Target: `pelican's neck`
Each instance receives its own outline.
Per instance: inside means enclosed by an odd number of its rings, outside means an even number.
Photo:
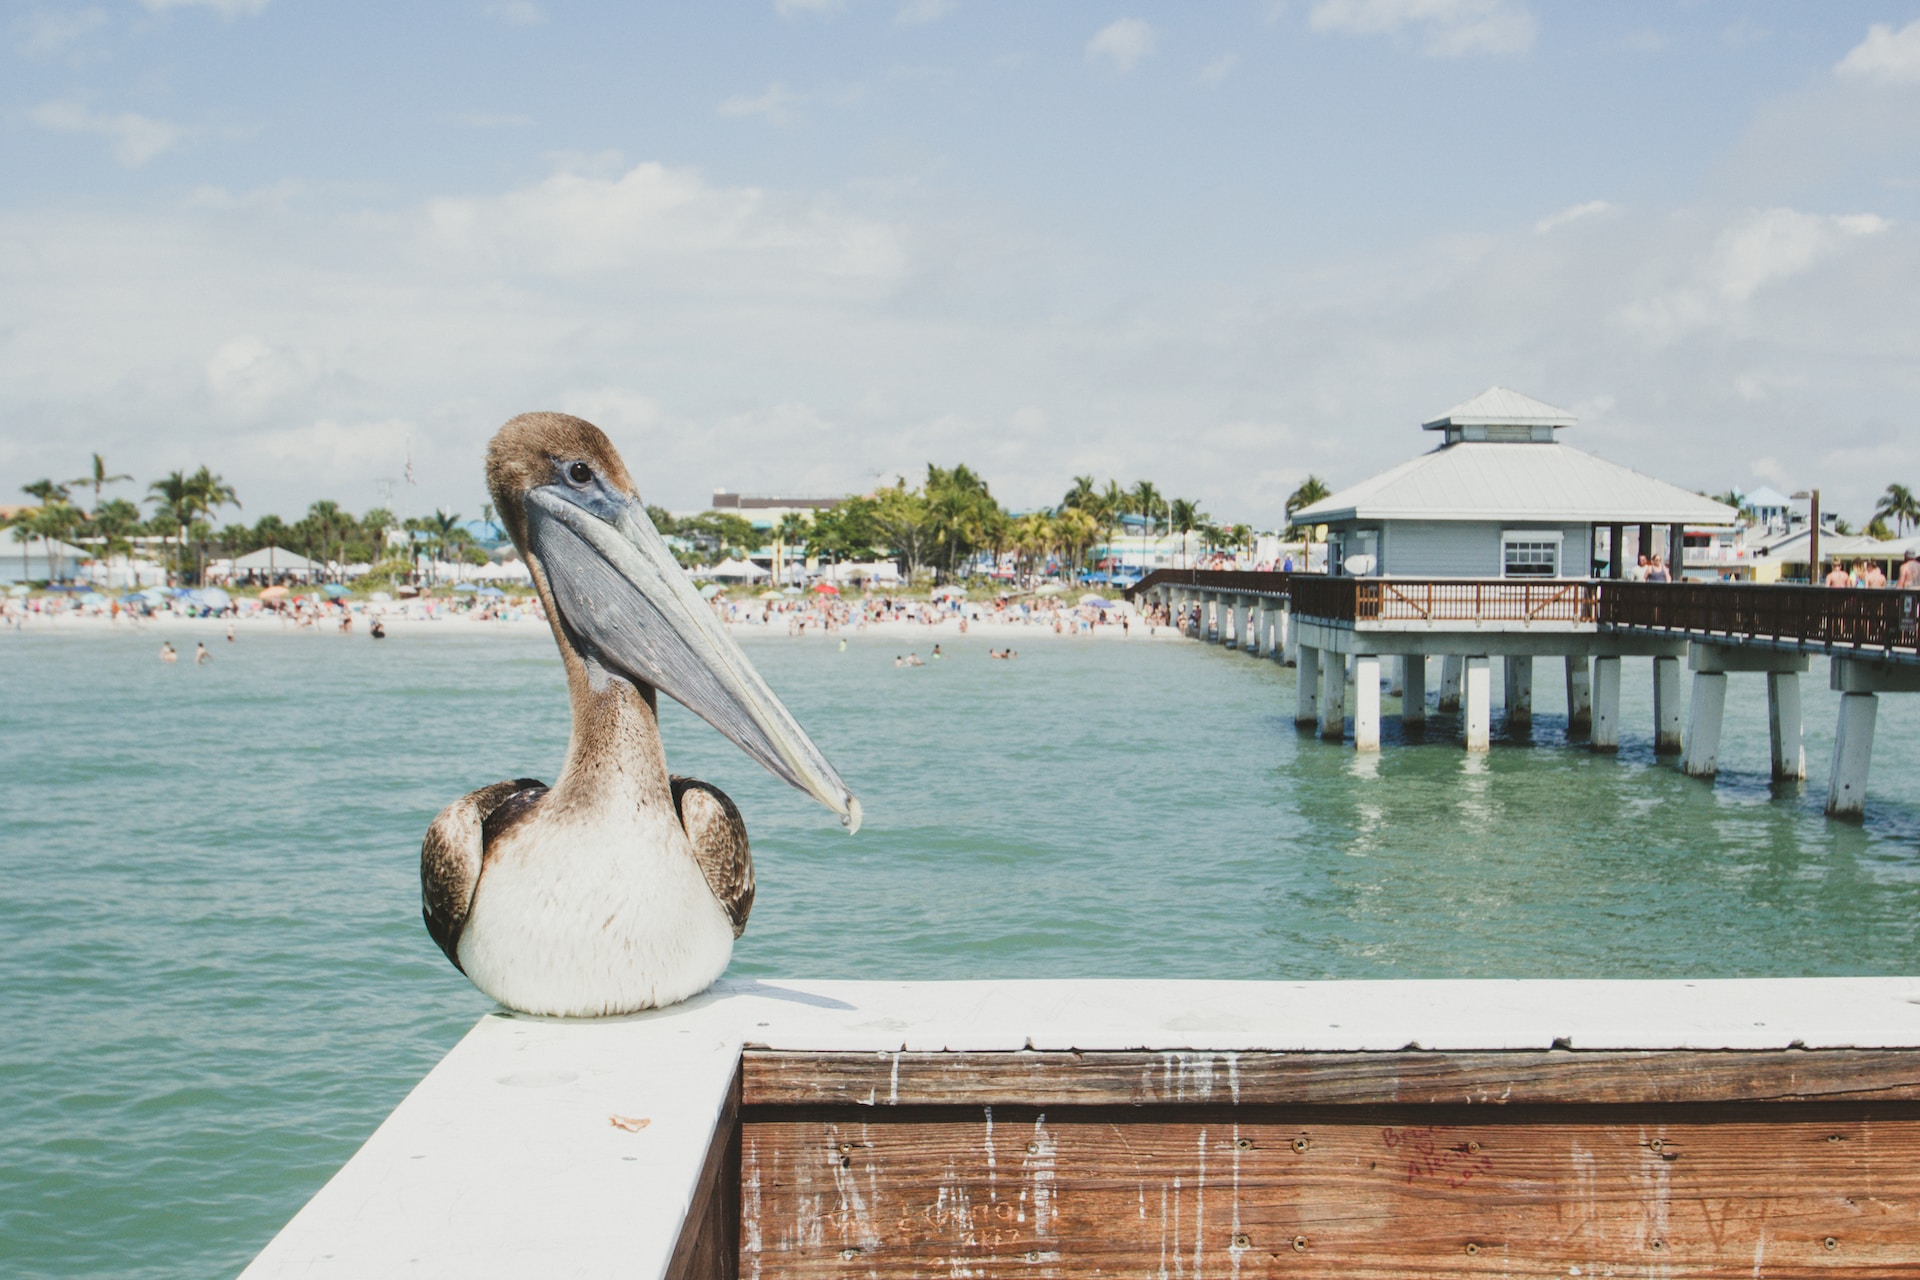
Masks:
[[[579,803],[596,808],[628,805],[672,810],[668,772],[658,726],[655,691],[609,671],[590,655],[581,655],[578,670],[571,672],[572,730],[565,764],[553,790],[554,800],[567,808]]]

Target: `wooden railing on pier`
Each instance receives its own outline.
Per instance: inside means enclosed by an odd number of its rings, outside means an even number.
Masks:
[[[1130,597],[1159,585],[1286,597],[1297,616],[1351,624],[1476,622],[1589,624],[1614,630],[1653,630],[1697,636],[1769,641],[1810,649],[1878,650],[1889,654],[1920,650],[1920,591],[1850,590],[1776,584],[1652,583],[1575,579],[1428,579],[1370,578],[1246,571],[1159,570],[1126,592]]]

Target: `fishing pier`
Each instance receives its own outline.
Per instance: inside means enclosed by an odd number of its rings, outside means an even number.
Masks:
[[[1805,778],[1800,681],[1815,653],[1828,656],[1831,688],[1842,694],[1826,808],[1832,817],[1858,817],[1862,811],[1880,693],[1920,692],[1920,593],[1767,585],[1631,582],[1607,579],[1403,579],[1234,571],[1160,570],[1127,592],[1163,605],[1196,636],[1297,667],[1296,722],[1363,751],[1379,750],[1383,672],[1400,700],[1403,726],[1423,725],[1429,707],[1429,659],[1438,664],[1435,709],[1460,712],[1465,750],[1490,748],[1492,662],[1499,658],[1509,728],[1531,722],[1536,658],[1558,659],[1564,671],[1568,727],[1598,753],[1619,750],[1622,659],[1647,659],[1652,679],[1655,753],[1678,756],[1686,774],[1710,779],[1716,771],[1729,674],[1765,674],[1773,777],[1792,781]],[[1683,718],[1681,661],[1692,671],[1692,698]]]

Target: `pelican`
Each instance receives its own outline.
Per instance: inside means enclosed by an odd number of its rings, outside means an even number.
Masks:
[[[487,483],[502,521],[532,574],[565,666],[572,709],[571,741],[554,785],[523,778],[482,787],[447,807],[432,821],[421,847],[423,914],[427,930],[449,959],[483,992],[516,1011],[559,1016],[611,1015],[675,1003],[704,990],[723,972],[754,900],[754,877],[746,830],[738,808],[718,787],[668,772],[659,730],[656,695],[663,691],[712,724],[763,766],[837,813],[850,833],[860,825],[860,804],[697,594],[646,513],[634,482],[608,439],[588,422],[558,413],[530,413],[509,420],[491,439],[486,458]]]

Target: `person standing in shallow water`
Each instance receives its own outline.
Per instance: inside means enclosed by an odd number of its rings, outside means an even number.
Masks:
[[[197,641],[194,659],[196,665],[203,665],[211,661],[211,655],[203,643]]]
[[[159,655],[160,661],[168,663],[178,663],[178,654],[170,642],[163,642]]]

